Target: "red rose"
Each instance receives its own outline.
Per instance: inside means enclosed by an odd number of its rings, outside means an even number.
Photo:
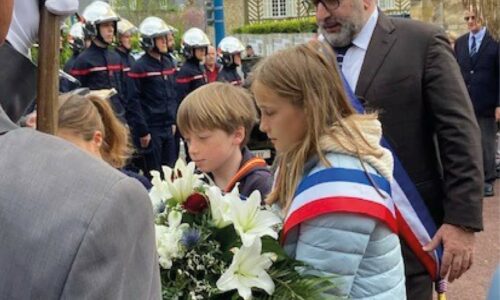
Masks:
[[[187,210],[189,213],[193,214],[197,214],[203,212],[208,206],[207,200],[204,195],[203,195],[199,193],[192,193],[183,204],[183,208]]]

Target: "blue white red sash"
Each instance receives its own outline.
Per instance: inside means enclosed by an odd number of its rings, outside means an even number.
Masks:
[[[391,181],[392,197],[396,207],[396,218],[400,237],[405,240],[408,245],[424,266],[434,280],[440,280],[439,275],[440,263],[442,255],[442,246],[430,253],[423,250],[422,247],[430,242],[437,231],[437,227],[416,187],[403,167],[396,154],[385,138],[382,138],[381,145],[392,152],[394,159],[394,170],[393,174],[394,180]],[[364,112],[364,107],[355,95],[344,77],[344,84],[347,95],[355,109],[360,113]]]
[[[326,168],[310,175],[302,179],[295,193],[291,206],[285,219],[283,231],[283,240],[286,239],[287,234],[296,226],[303,222],[327,213],[350,213],[361,214],[369,216],[384,222],[393,232],[397,233],[398,228],[396,218],[396,212],[394,204],[391,198],[391,185],[386,179],[376,174],[370,173],[369,175],[362,170],[341,168]],[[372,180],[377,185],[377,189],[373,186]]]

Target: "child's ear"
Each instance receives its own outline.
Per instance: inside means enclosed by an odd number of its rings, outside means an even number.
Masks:
[[[93,135],[92,141],[95,147],[97,147],[97,149],[101,148],[103,141],[103,136],[101,131],[97,130],[96,130]]]
[[[241,145],[245,139],[245,129],[243,126],[239,126],[234,132],[233,135],[234,139],[234,143],[238,145]]]

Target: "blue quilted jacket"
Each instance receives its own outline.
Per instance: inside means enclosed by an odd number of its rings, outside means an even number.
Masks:
[[[328,213],[306,221],[297,226],[287,235],[284,246],[287,253],[292,257],[304,262],[310,266],[303,272],[331,276],[336,288],[327,293],[349,299],[395,300],[406,299],[404,268],[399,239],[384,223],[376,219],[359,214],[345,213]],[[363,170],[359,159],[350,155],[335,153],[328,153],[327,158],[333,167]],[[311,174],[326,168],[316,161],[305,175]],[[365,162],[365,166],[370,173],[379,174],[375,169]]]

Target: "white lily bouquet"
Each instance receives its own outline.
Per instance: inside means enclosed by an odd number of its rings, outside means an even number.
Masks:
[[[161,270],[162,291],[163,299],[244,299],[326,299],[322,292],[333,287],[328,279],[311,275],[300,275],[296,270],[304,265],[292,259],[285,254],[277,240],[282,223],[281,219],[267,207],[261,205],[261,194],[256,190],[245,200],[241,200],[237,185],[231,193],[223,194],[218,187],[208,186],[201,180],[202,176],[195,173],[194,163],[185,164],[183,160],[178,160],[174,169],[163,167],[165,180],[161,180],[159,172],[153,171],[152,189],[150,195],[156,215],[156,232],[157,248]]]

